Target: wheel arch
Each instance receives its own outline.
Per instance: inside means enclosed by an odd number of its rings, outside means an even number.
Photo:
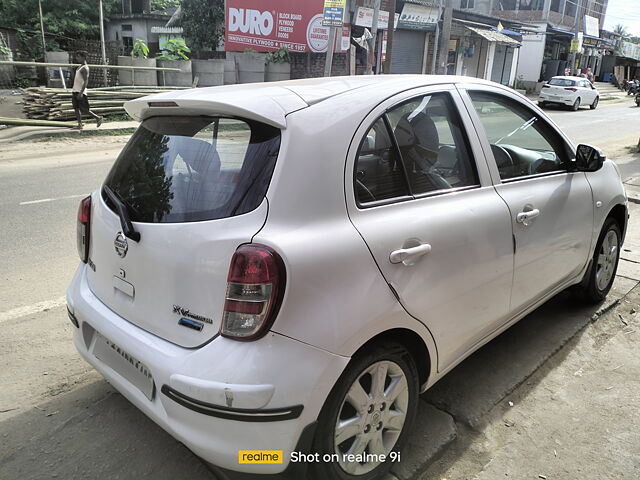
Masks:
[[[375,345],[388,342],[397,342],[405,347],[412,357],[417,367],[419,378],[419,384],[424,387],[431,375],[431,369],[434,364],[430,353],[426,343],[416,332],[405,328],[395,328],[380,333],[371,338],[359,347],[353,355],[354,357],[367,351]]]
[[[609,212],[605,218],[605,222],[607,218],[614,218],[618,224],[621,230],[622,235],[622,239],[624,239],[626,235],[627,224],[628,214],[627,207],[622,204],[616,204]]]

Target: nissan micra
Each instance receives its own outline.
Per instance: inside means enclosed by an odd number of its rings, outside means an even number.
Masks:
[[[573,144],[540,109],[509,88],[481,80],[448,76],[363,76],[218,87],[169,92],[127,102],[126,111],[142,123],[119,156],[101,187],[79,204],[77,244],[81,262],[67,293],[69,317],[75,326],[74,343],[81,355],[136,407],[226,476],[272,474],[298,479],[380,479],[396,459],[416,415],[419,396],[467,356],[565,288],[572,287],[583,301],[601,302],[612,287],[627,223],[627,200],[616,165],[594,147]]]

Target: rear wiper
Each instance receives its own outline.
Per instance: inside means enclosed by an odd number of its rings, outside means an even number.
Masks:
[[[120,196],[108,186],[104,184],[103,189],[115,207],[119,216],[123,233],[128,238],[136,242],[140,242],[140,233],[135,230],[129,217],[126,205]]]

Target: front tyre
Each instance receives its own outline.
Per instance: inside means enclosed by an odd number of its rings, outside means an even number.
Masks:
[[[578,111],[581,105],[581,101],[580,98],[577,98],[572,107],[573,112],[574,111]]]
[[[392,452],[398,452],[406,439],[407,433],[416,416],[418,397],[418,373],[414,360],[404,347],[396,342],[377,346],[353,359],[332,390],[319,416],[313,451],[319,454],[320,461],[311,465],[314,480],[336,479],[345,480],[370,480],[381,478],[392,466],[389,456]],[[348,460],[350,455],[354,455],[355,461]],[[380,461],[384,454],[386,461]]]
[[[590,107],[591,110],[595,110],[597,107],[599,103],[599,97],[596,97],[591,106]]]
[[[588,281],[582,289],[582,296],[585,301],[589,303],[598,303],[604,300],[609,292],[614,282],[619,260],[622,237],[621,231],[617,222],[612,218],[608,218],[605,223],[597,243],[589,275]]]

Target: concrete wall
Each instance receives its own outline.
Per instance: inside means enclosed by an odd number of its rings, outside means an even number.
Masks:
[[[517,78],[522,77],[522,80],[528,84],[531,82],[536,83],[540,76],[545,46],[546,36],[542,34],[540,35],[524,35],[521,48],[519,54],[519,59],[516,74]],[[546,32],[546,24],[537,24],[539,32]]]

